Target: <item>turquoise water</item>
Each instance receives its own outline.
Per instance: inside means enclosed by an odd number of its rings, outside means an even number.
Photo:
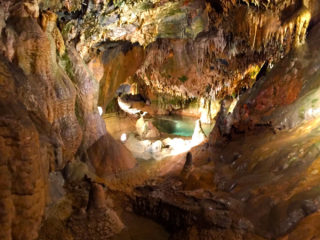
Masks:
[[[189,117],[177,115],[171,115],[169,116],[160,116],[154,117],[152,121],[154,125],[158,128],[160,132],[163,132],[175,135],[188,137],[192,136],[194,130],[196,118]],[[206,135],[208,136],[212,129],[212,125],[206,124],[202,124],[202,127]]]

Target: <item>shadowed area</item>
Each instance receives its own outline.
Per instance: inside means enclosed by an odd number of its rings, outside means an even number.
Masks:
[[[320,2],[315,0],[46,0],[0,0],[0,240],[239,240],[320,240],[320,40]]]

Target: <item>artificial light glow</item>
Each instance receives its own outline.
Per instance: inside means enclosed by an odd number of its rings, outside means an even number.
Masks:
[[[136,108],[131,108],[131,105],[127,103],[126,103],[123,101],[122,100],[119,96],[118,98],[118,104],[121,109],[125,112],[129,113],[130,114],[137,114],[141,112],[142,111]]]
[[[233,111],[238,101],[238,99],[236,98],[234,98],[228,110],[229,113],[233,113]]]
[[[123,133],[120,138],[121,141],[124,142],[127,140],[127,134],[125,133]]]
[[[146,140],[140,140],[136,138],[133,134],[130,134],[125,142],[125,146],[129,149],[136,158],[147,160],[153,159],[160,160],[170,156],[174,156],[188,151],[192,148],[200,144],[205,141],[206,137],[202,129],[200,120],[197,120],[195,125],[194,132],[191,139],[175,138],[170,138],[162,139],[154,141]]]
[[[205,140],[206,137],[202,128],[201,121],[199,120],[198,119],[195,123],[195,125],[194,132],[192,136],[191,145],[192,147],[198,145]]]
[[[307,117],[311,117],[312,118],[318,116],[320,113],[320,108],[316,109],[311,108],[309,109],[308,109],[306,113]]]
[[[102,107],[98,106],[98,110],[100,117],[103,113],[103,111]]]

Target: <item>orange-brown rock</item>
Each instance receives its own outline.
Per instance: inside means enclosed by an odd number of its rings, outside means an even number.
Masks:
[[[83,129],[83,133],[82,146],[84,150],[89,147],[102,136],[106,133],[106,129],[105,124],[103,120],[100,116],[98,112],[97,106],[99,89],[99,82],[89,70],[87,66],[81,58],[77,52],[72,46],[68,46],[67,51],[70,62],[70,69],[73,73],[73,80],[76,87],[78,89],[76,101],[76,112],[78,120]]]
[[[31,115],[20,101],[16,93],[15,84],[25,78],[24,74],[16,75],[17,68],[13,67],[6,59],[0,56],[0,87],[1,91],[0,98],[0,190],[0,222],[1,228],[0,235],[0,239],[36,239],[44,211],[46,200],[46,184],[48,176],[49,164],[53,157],[49,154],[53,149],[49,147],[47,149],[47,144],[42,140],[37,127],[34,123]]]
[[[88,205],[86,210],[82,208],[78,209],[71,216],[68,221],[68,226],[73,236],[73,239],[80,240],[84,239],[89,240],[97,240],[110,239],[114,235],[120,232],[124,227],[123,223],[118,216],[116,212],[106,206],[105,195],[103,187],[100,185],[92,182],[89,196]]]
[[[134,167],[137,161],[133,157],[131,153],[128,149],[120,143],[113,139],[109,133],[107,133],[96,141],[88,150],[88,159],[95,171],[98,176],[105,176],[122,170],[126,170]]]
[[[91,183],[91,187],[89,195],[88,205],[88,209],[92,209],[90,210],[97,209],[102,209],[106,207],[106,199],[104,190],[102,185],[95,183]]]
[[[103,107],[103,110],[113,97],[118,87],[123,83],[128,80],[129,77],[133,76],[142,63],[144,58],[144,48],[137,46],[130,47],[130,49],[123,52],[121,45],[120,47],[114,49],[109,52],[107,51],[99,57],[102,57],[102,62],[104,66],[104,74],[100,82],[100,87],[99,100],[98,105]]]
[[[134,210],[161,221],[169,227],[174,227],[176,239],[260,239],[257,234],[269,239],[275,238],[310,240],[318,237],[319,184],[319,67],[320,57],[319,50],[319,0],[299,0],[269,1],[265,0],[225,1],[154,1],[9,0],[0,2],[0,240],[36,240],[41,223],[46,215],[48,173],[60,170],[75,159],[85,158],[96,174],[102,177],[133,168],[136,162],[129,151],[106,132],[104,123],[97,111],[98,104],[105,108],[121,83],[136,81],[151,95],[157,97],[163,93],[176,97],[203,96],[207,98],[222,97],[252,86],[262,64],[268,61],[275,63],[287,54],[293,47],[297,48],[241,98],[232,119],[234,132],[265,126],[272,127],[274,131],[249,132],[244,138],[235,134],[230,139],[204,151],[214,151],[211,157],[216,167],[205,166],[192,170],[185,183],[173,175],[168,178],[163,173],[161,179],[139,189],[134,197]],[[68,233],[66,239],[107,239],[122,230],[123,224],[115,212],[106,206],[104,188],[93,183],[89,204],[78,208],[82,203],[74,196],[57,228]],[[89,170],[83,161],[70,179],[84,183]],[[81,191],[84,200],[88,200],[88,189],[73,188],[65,191]],[[227,131],[216,128],[212,135],[219,140]],[[119,187],[136,178],[134,174],[126,174]],[[93,57],[97,62],[90,66],[93,74],[85,63]],[[173,162],[163,164],[168,169],[178,168]],[[125,38],[130,44],[108,42]],[[308,30],[310,34],[307,45],[303,45]],[[143,171],[145,178],[154,178],[149,172]],[[146,50],[133,43],[137,42],[146,45]],[[292,131],[274,133],[286,127]],[[61,33],[69,40],[66,45]]]
[[[319,232],[320,226],[320,213],[318,212],[313,214],[312,214],[301,221],[298,225],[294,230],[284,237],[279,239],[280,240],[316,240],[320,239],[320,230]]]
[[[2,31],[3,35],[1,46],[0,67],[0,170],[1,174],[0,212],[0,239],[37,239],[39,229],[45,212],[48,172],[62,169],[68,161],[72,161],[75,157],[77,152],[82,153],[106,132],[104,123],[97,111],[98,84],[76,52],[72,52],[72,48],[66,53],[62,50],[65,45],[55,22],[49,17],[44,30],[39,24],[36,13],[37,8],[29,4],[16,5],[17,11],[8,16]],[[64,65],[62,58],[72,59],[74,66]],[[113,143],[114,149],[118,143]],[[57,49],[61,56],[56,54]]]

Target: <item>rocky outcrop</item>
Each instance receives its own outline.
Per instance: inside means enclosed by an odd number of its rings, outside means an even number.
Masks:
[[[18,80],[23,81],[26,77],[23,73],[13,66],[5,59],[1,55],[0,66],[0,87],[1,89],[0,102],[0,187],[1,191],[0,196],[0,203],[1,209],[0,220],[1,226],[0,239],[36,239],[44,211],[46,200],[46,186],[50,162],[54,161],[54,148],[48,140],[43,139],[44,136],[38,131],[37,126],[33,120],[33,116],[28,111],[17,95],[15,85]]]
[[[183,168],[180,174],[183,178],[187,178],[192,169],[193,166],[192,161],[192,153],[190,152],[188,152],[186,156],[186,160],[184,164]]]
[[[150,120],[146,120],[146,122],[143,117],[141,117],[137,120],[136,124],[136,128],[137,132],[143,139],[148,138],[156,138],[160,136],[160,133],[158,129],[154,126]]]
[[[65,56],[59,61],[65,68],[69,74],[75,86],[78,90],[75,105],[75,112],[78,120],[83,130],[83,135],[82,146],[85,150],[90,146],[106,133],[105,123],[99,114],[97,107],[98,102],[99,84],[95,78],[74,48],[72,46],[68,46],[67,52]]]
[[[47,198],[49,172],[62,170],[67,163],[85,154],[88,148],[102,136],[106,133],[105,126],[97,111],[98,89],[98,84],[86,66],[72,46],[65,44],[57,25],[55,13],[48,11],[40,13],[37,1],[15,2],[7,1],[1,2],[0,13],[1,30],[0,83],[1,90],[0,97],[0,151],[1,191],[0,198],[1,212],[0,216],[1,228],[0,239],[37,239],[41,222],[45,213]],[[118,143],[113,143],[114,148]]]
[[[268,239],[272,238],[279,239],[284,235],[289,238],[294,236],[298,239],[309,239],[314,233],[314,229],[310,232],[304,223],[317,216],[313,213],[319,210],[318,199],[320,194],[316,187],[319,180],[318,168],[320,152],[316,142],[318,142],[319,110],[318,100],[319,92],[319,55],[316,49],[319,43],[319,28],[314,28],[311,32],[306,46],[299,49],[285,58],[267,74],[267,76],[258,81],[254,87],[241,97],[232,116],[232,130],[230,135],[226,131],[225,124],[227,119],[222,109],[218,115],[222,121],[218,121],[214,130],[211,134],[212,156],[221,167],[217,172],[215,183],[217,184],[218,189],[229,193],[236,198],[241,200],[250,211],[243,213],[253,224],[256,233]],[[229,135],[229,140],[221,139],[225,134]]]
[[[106,206],[106,201],[105,194],[104,190],[102,186],[96,183],[92,183],[91,186],[88,203],[87,209],[79,209],[79,212],[71,216],[68,224],[75,239],[80,239],[93,240],[97,239],[101,240],[105,239],[109,239],[115,234],[120,232],[124,228],[123,224],[115,212]]]
[[[168,94],[173,96],[196,97],[216,98],[220,99],[227,95],[238,94],[242,88],[251,87],[260,69],[266,61],[276,62],[290,51],[304,43],[307,29],[310,21],[316,21],[319,14],[317,0],[273,1],[258,0],[252,1],[157,1],[150,2],[145,0],[134,1],[104,1],[89,1],[80,8],[78,1],[70,1],[56,6],[67,9],[65,13],[59,12],[59,20],[63,35],[67,42],[75,42],[77,50],[86,62],[93,61],[92,67],[98,72],[99,79],[104,71],[100,85],[102,90],[100,95],[99,104],[104,108],[111,99],[119,85],[134,75],[134,80],[160,94]],[[147,49],[136,46],[128,47],[130,42],[134,44],[138,43]],[[48,3],[42,5],[42,9],[49,9]],[[109,62],[108,56],[112,55],[114,59]],[[114,41],[127,41],[129,42],[107,42]],[[121,65],[122,72],[118,70]]]
[[[222,166],[214,178],[210,174],[210,183],[215,180],[217,192],[200,196],[197,191],[185,191],[178,180],[164,182],[168,185],[138,189],[134,201],[135,210],[143,213],[179,230],[175,236],[200,236],[204,239],[230,236],[234,238],[258,234],[267,238],[275,238],[288,234],[288,238],[296,235],[287,233],[300,221],[319,209],[319,162],[318,129],[308,125],[301,131],[295,132],[298,137],[295,143],[283,131],[276,135],[284,141],[277,141],[271,136],[279,130],[316,122],[319,115],[319,32],[312,30],[308,45],[303,45],[309,22],[314,30],[319,17],[319,0],[268,1],[264,0],[228,1],[156,1],[58,0],[10,0],[0,2],[0,209],[0,239],[36,239],[46,210],[49,173],[61,170],[76,159],[85,161],[98,176],[104,176],[134,167],[136,162],[129,151],[106,133],[104,123],[97,112],[97,101],[104,109],[121,83],[135,81],[146,94],[179,96],[182,100],[202,96],[209,101],[240,92],[253,85],[262,65],[276,62],[286,55],[285,59],[241,98],[226,128],[219,128],[225,119],[225,113],[221,111],[216,138],[231,134],[235,141],[215,146],[212,158]],[[68,208],[69,224],[74,239],[87,238],[102,239],[120,231],[123,226],[115,213],[104,205],[102,186],[93,184],[88,209],[75,208],[80,212],[72,212],[72,207]],[[259,135],[237,141],[237,133],[255,129],[262,126],[272,127],[273,133]],[[68,180],[83,181],[89,171],[85,163],[78,161]],[[150,146],[151,152],[158,152],[164,144],[157,142]],[[261,139],[270,139],[270,145],[265,146]],[[227,203],[226,199],[237,203],[240,207]],[[129,42],[115,43],[109,41],[124,40]],[[172,143],[180,149],[179,140]],[[215,198],[222,192],[222,201]],[[287,55],[292,48],[297,51]],[[86,66],[89,61],[92,72]],[[245,212],[241,207],[253,210]],[[247,144],[251,147],[238,147]]]
[[[310,222],[318,219],[320,193],[318,188],[320,151],[319,146],[319,107],[318,103],[319,89],[319,52],[315,50],[319,44],[319,27],[315,27],[311,32],[306,45],[288,55],[264,77],[259,80],[254,87],[241,97],[233,113],[229,115],[228,111],[232,99],[227,98],[223,101],[217,119],[217,124],[211,136],[212,144],[210,159],[214,162],[196,163],[196,156],[192,167],[187,174],[180,170],[178,174],[163,178],[158,178],[148,185],[136,188],[132,201],[136,212],[155,219],[172,230],[172,239],[300,239],[311,239],[317,236],[317,224]],[[205,169],[209,169],[210,175],[203,174]],[[197,178],[197,171],[201,172],[201,176]]]
[[[31,17],[12,16],[8,20],[7,29],[16,36],[14,44],[12,61],[16,63],[25,76],[27,80],[18,82],[17,89],[20,98],[23,102],[29,112],[33,113],[35,118],[46,120],[55,134],[55,141],[57,152],[62,155],[58,162],[62,168],[66,162],[72,160],[81,142],[82,132],[75,113],[75,108],[76,90],[71,80],[57,62],[56,50],[57,48],[56,43],[53,38],[51,30],[56,23],[49,21],[46,32],[43,32],[36,20]]]
[[[114,41],[124,40],[138,43],[144,47],[158,38],[195,38],[197,34],[205,30],[208,25],[208,13],[204,2],[200,1],[187,2],[177,1],[156,1],[152,2],[144,0],[139,0],[134,2],[128,1],[113,1],[103,0],[101,1],[88,1],[87,6],[82,6],[81,11],[77,14],[68,9],[69,13],[62,14],[60,19],[65,33],[73,33],[68,35],[67,40],[70,41],[76,38],[77,44],[77,49],[86,60],[94,52],[94,48],[101,42],[107,39]],[[76,2],[69,2],[70,5],[77,6]],[[83,21],[78,21],[80,16]]]
[[[268,76],[256,84],[240,101],[236,107],[234,113],[234,127],[241,131],[259,125],[267,125],[271,126],[275,129],[293,128],[299,125],[303,122],[312,120],[319,115],[319,103],[318,99],[319,93],[319,81],[317,77],[318,71],[318,64],[320,57],[316,50],[318,43],[319,32],[316,26],[311,33],[307,45],[301,48],[286,59],[282,61],[272,70]]]
[[[144,51],[142,47],[138,46],[133,46],[129,43],[123,43],[125,44],[114,45],[110,44],[110,46],[106,45],[106,49],[102,53],[102,54],[96,57],[99,60],[92,60],[101,62],[103,67],[103,75],[100,81],[99,106],[101,106],[105,109],[110,100],[115,97],[116,91],[121,84],[127,81],[129,81],[129,77],[133,76],[136,71],[140,66],[144,59]]]
[[[88,159],[89,163],[93,166],[94,170],[98,176],[104,176],[109,175],[113,173],[132,168],[135,166],[136,162],[131,153],[127,148],[120,143],[113,139],[109,133],[107,133],[98,140],[87,150],[88,154]]]
[[[150,217],[163,224],[172,231],[171,239],[181,239],[181,237],[188,239],[216,239],[220,236],[229,236],[229,239],[241,239],[241,231],[245,231],[247,236],[253,236],[256,234],[250,233],[252,230],[252,224],[246,219],[240,216],[242,209],[241,203],[234,199],[225,196],[213,195],[208,191],[201,189],[194,191],[183,191],[184,184],[177,179],[169,179],[156,186],[148,186],[136,189],[135,198],[133,201],[134,211],[144,215]]]
[[[141,83],[147,85],[151,92],[173,96],[184,96],[184,98],[203,97],[210,99],[220,99],[228,95],[237,95],[244,88],[250,88],[255,81],[256,77],[265,61],[276,62],[291,50],[303,44],[311,17],[311,5],[293,1],[287,4],[283,2],[264,4],[259,0],[259,10],[252,5],[244,6],[233,1],[226,3],[220,0],[219,3],[207,4],[211,24],[209,29],[201,34],[195,39],[186,38],[172,39],[160,39],[146,48],[146,60],[136,74]]]

